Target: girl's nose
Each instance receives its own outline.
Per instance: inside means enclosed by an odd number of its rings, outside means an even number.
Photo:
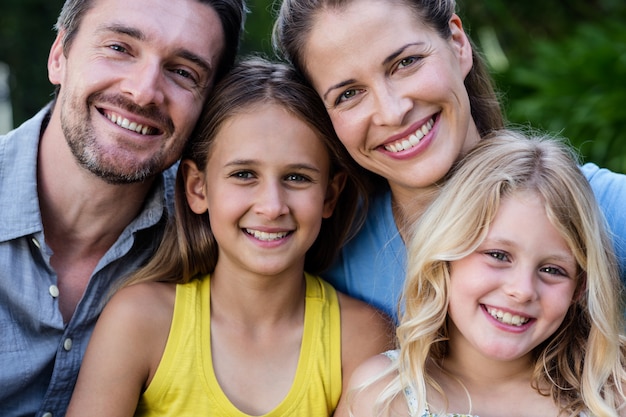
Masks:
[[[507,295],[513,298],[518,302],[522,303],[532,301],[536,299],[537,295],[536,280],[537,276],[535,270],[530,268],[526,268],[519,266],[515,271],[511,271],[510,275],[507,279],[504,288]]]
[[[289,212],[289,209],[286,198],[286,192],[280,184],[272,182],[272,183],[258,189],[256,201],[254,208],[256,213],[270,219],[275,219]]]

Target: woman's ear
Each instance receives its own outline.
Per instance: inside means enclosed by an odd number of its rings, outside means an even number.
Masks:
[[[460,68],[464,76],[467,76],[473,65],[472,46],[470,41],[463,29],[462,22],[460,18],[457,14],[453,14],[449,22],[449,25],[451,33],[451,44],[458,60]]]
[[[347,174],[344,172],[339,172],[332,177],[329,182],[327,189],[326,196],[324,202],[324,207],[322,215],[323,218],[327,218],[331,217],[340,195],[342,191],[345,186],[347,178]]]
[[[202,214],[208,211],[208,203],[206,197],[205,179],[204,172],[198,169],[197,165],[193,161],[184,159],[180,163],[180,168],[182,171],[185,187],[185,193],[188,204],[193,212],[197,214]]]

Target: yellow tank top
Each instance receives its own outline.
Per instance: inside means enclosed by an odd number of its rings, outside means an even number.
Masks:
[[[221,389],[213,371],[210,338],[210,275],[183,285],[177,285],[173,317],[169,335],[162,359],[152,381],[140,399],[135,416],[218,416],[249,417],[232,405]],[[304,327],[300,355],[293,384],[287,395],[277,407],[262,417],[305,417],[330,416],[337,404],[341,393],[341,338],[339,305],[336,292],[332,286],[318,277],[305,274],[306,284],[306,293]]]

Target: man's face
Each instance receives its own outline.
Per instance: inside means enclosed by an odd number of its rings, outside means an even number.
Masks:
[[[132,183],[154,176],[170,166],[179,158],[183,147],[197,120],[212,83],[224,45],[224,35],[218,15],[211,7],[196,0],[179,1],[174,8],[170,0],[97,0],[85,16],[65,55],[61,43],[62,32],[57,38],[51,50],[48,67],[51,83],[60,85],[57,104],[64,136],[78,162],[94,174],[110,183]]]

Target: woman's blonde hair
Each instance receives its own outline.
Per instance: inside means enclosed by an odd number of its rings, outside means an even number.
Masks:
[[[407,278],[402,298],[402,316],[397,332],[401,354],[392,371],[399,371],[379,399],[378,406],[384,408],[408,386],[417,394],[420,410],[425,407],[427,385],[441,393],[441,389],[425,370],[429,359],[437,363],[447,355],[447,321],[449,277],[449,262],[463,258],[473,252],[484,239],[503,199],[521,191],[533,191],[542,198],[548,218],[568,244],[578,264],[579,275],[574,298],[560,329],[534,349],[535,364],[531,384],[541,394],[550,396],[566,412],[576,415],[583,411],[595,416],[617,416],[617,408],[625,403],[624,392],[626,377],[623,292],[616,262],[603,218],[588,182],[578,167],[575,153],[562,141],[538,135],[527,137],[514,131],[499,131],[487,137],[452,170],[439,196],[416,224],[408,248]]]

